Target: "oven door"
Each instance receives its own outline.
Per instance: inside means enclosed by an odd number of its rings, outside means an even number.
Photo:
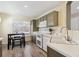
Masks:
[[[37,41],[37,46],[41,48],[42,48],[42,42],[38,40]]]
[[[36,43],[38,47],[42,48],[43,45],[42,44],[43,41],[41,40],[43,39],[42,36],[43,35],[37,35],[36,39]]]

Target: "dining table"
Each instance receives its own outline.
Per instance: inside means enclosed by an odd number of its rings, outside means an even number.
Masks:
[[[25,46],[25,34],[23,33],[18,33],[16,34],[8,34],[8,49],[9,51],[11,44],[12,46],[12,41],[17,39],[23,42],[21,42],[21,43],[24,48]]]

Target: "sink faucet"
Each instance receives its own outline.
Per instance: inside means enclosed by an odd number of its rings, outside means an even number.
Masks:
[[[60,33],[62,33],[62,31],[65,27],[66,29],[66,36],[65,37],[67,41],[71,41],[70,37],[69,36],[67,26],[66,28],[65,26],[61,28]]]

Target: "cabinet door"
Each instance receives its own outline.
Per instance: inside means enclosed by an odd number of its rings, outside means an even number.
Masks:
[[[53,49],[49,47],[47,47],[47,57],[65,57],[65,56]]]
[[[36,20],[33,20],[33,31],[36,31]]]
[[[32,40],[36,45],[36,35],[32,35]]]
[[[33,20],[33,31],[38,31],[39,29],[37,26],[37,20]]]
[[[43,49],[46,53],[47,51],[47,44],[45,42],[43,45]]]
[[[41,21],[39,23],[39,27],[47,27],[47,25],[46,16],[44,16],[40,18]]]
[[[36,22],[36,27],[39,27],[39,19],[37,19]]]
[[[47,52],[47,42],[51,41],[50,40],[50,38],[45,36],[43,36],[43,50]]]
[[[47,15],[47,26],[53,26],[54,25],[53,18],[53,14],[51,13]]]
[[[43,18],[45,22],[46,20],[46,28],[47,26],[47,16],[46,14]]]
[[[40,21],[41,23],[44,19],[42,16],[40,19]]]
[[[58,24],[58,13],[55,11],[52,12],[47,15],[47,25],[48,27],[53,26],[59,25]]]

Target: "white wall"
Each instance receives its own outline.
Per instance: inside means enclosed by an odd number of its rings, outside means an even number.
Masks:
[[[1,21],[0,23],[0,38],[1,36]]]
[[[79,17],[74,17],[76,18],[71,18],[71,30],[79,30]]]
[[[9,35],[6,35],[12,33],[12,26],[11,22],[12,24],[12,19],[10,18],[7,19],[2,21],[2,35],[3,39],[2,42],[3,44],[7,44],[7,39],[8,37],[7,36]]]

